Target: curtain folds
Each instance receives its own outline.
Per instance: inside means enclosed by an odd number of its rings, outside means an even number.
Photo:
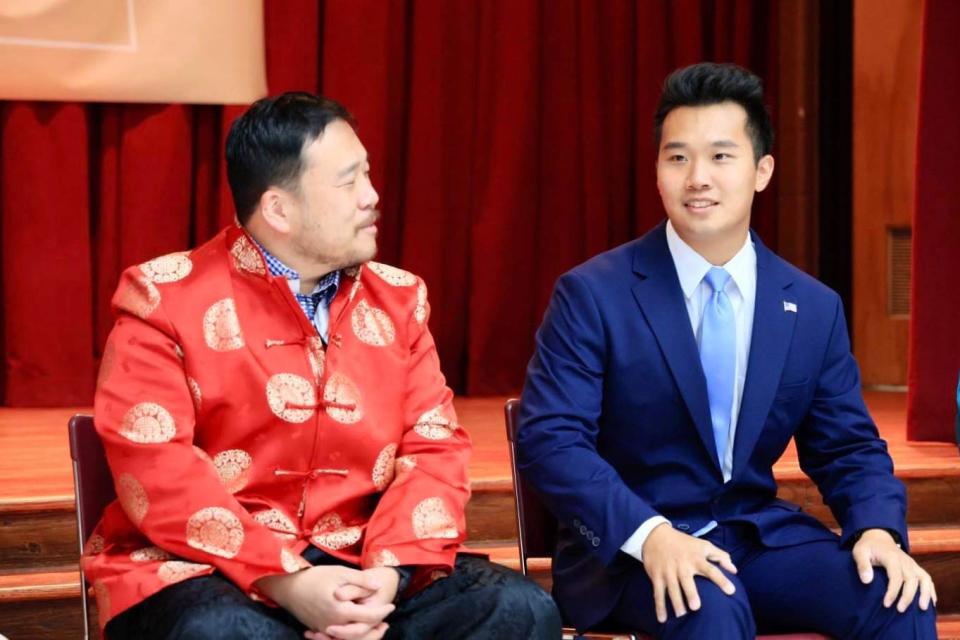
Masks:
[[[592,255],[635,237],[663,217],[655,186],[651,118],[664,76],[673,68],[701,60],[734,61],[763,76],[774,114],[777,90],[776,4],[760,0],[487,0],[328,0],[265,0],[267,77],[271,93],[295,89],[321,92],[343,102],[356,115],[383,208],[380,259],[422,274],[430,288],[433,330],[449,382],[458,392],[483,395],[518,391],[539,322],[557,275]],[[110,327],[109,299],[123,267],[204,241],[234,217],[222,160],[225,133],[241,107],[7,102],[0,107],[0,349],[0,404],[11,406],[89,405],[101,346]],[[774,192],[759,196],[753,222],[765,241],[775,248]]]
[[[925,0],[924,8],[914,220],[913,227],[911,324],[908,378],[908,440],[953,441],[957,435],[954,431],[958,377],[960,373],[960,333],[956,330],[960,313],[960,211],[956,191],[956,149],[960,148],[960,122],[955,115],[960,99],[960,84],[949,79],[956,77],[956,60],[960,59],[960,41],[956,36],[960,26],[960,4],[950,0]]]

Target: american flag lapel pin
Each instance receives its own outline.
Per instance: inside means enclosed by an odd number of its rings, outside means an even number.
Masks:
[[[796,303],[784,300],[783,303],[784,312],[788,312],[797,313],[798,309]]]

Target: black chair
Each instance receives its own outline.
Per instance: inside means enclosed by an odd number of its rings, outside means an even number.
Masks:
[[[94,427],[93,416],[78,414],[69,419],[68,430],[74,480],[78,538],[81,556],[84,547],[106,508],[116,497],[113,479],[108,466],[102,443]],[[84,625],[84,638],[89,640],[91,627],[89,587],[81,565],[80,578]]]
[[[505,405],[505,420],[510,456],[513,481],[520,561],[520,565],[523,575],[528,576],[528,561],[532,558],[545,558],[552,559],[557,542],[557,520],[544,506],[537,495],[518,471],[515,448],[515,436],[517,431],[520,403],[518,399],[509,399]],[[649,637],[632,632],[590,631],[578,636],[573,628],[563,627],[563,640],[578,638],[586,640],[641,640]]]

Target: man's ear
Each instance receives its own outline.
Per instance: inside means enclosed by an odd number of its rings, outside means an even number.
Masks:
[[[761,192],[767,187],[773,175],[775,162],[773,156],[768,154],[762,157],[759,161],[757,167],[756,183],[755,188],[756,192]]]
[[[294,203],[289,193],[281,189],[270,187],[260,196],[259,209],[264,222],[278,233],[287,234],[291,232]]]

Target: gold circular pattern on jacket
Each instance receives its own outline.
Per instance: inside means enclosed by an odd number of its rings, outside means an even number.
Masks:
[[[427,289],[425,284],[421,281],[418,286],[417,291],[417,305],[414,312],[414,317],[417,323],[422,325],[426,320],[428,315],[427,310]]]
[[[240,235],[231,247],[230,252],[235,268],[239,271],[244,271],[259,275],[266,275],[266,268],[259,252],[248,239],[245,235]]]
[[[230,449],[218,453],[212,460],[222,484],[232,494],[238,492],[246,486],[248,480],[249,470],[253,462],[250,454],[240,449]]]
[[[143,319],[147,319],[159,305],[161,299],[160,294],[154,283],[144,277],[138,277],[132,280],[128,280],[122,291],[118,294],[116,303],[118,307]]]
[[[83,553],[85,555],[95,555],[101,553],[105,547],[105,540],[101,534],[92,534],[84,546]]]
[[[315,384],[319,385],[324,373],[325,363],[325,353],[323,343],[321,337],[311,337],[307,339],[306,347],[307,355],[310,366],[315,379]]]
[[[202,392],[197,381],[193,378],[188,376],[187,379],[188,386],[190,390],[194,406],[197,413],[201,410],[202,402]]]
[[[161,561],[170,560],[173,558],[167,551],[155,546],[149,546],[131,552],[129,556],[131,561],[139,563],[154,561]]]
[[[446,507],[442,498],[438,497],[430,497],[417,504],[413,511],[412,522],[415,536],[419,539],[455,539],[459,535],[456,522]]]
[[[280,373],[270,377],[266,386],[266,395],[268,404],[273,413],[284,421],[295,423],[302,423],[309,419],[314,414],[316,402],[315,387],[307,380],[294,374],[286,373]],[[291,408],[287,405],[295,405]]]
[[[158,567],[157,574],[161,581],[167,584],[175,583],[197,575],[202,574],[213,568],[211,565],[177,560],[171,560],[165,562]]]
[[[339,550],[356,544],[361,539],[362,529],[358,526],[344,526],[341,517],[336,513],[328,513],[318,521],[311,536],[311,540],[314,544],[333,550]]]
[[[459,427],[448,418],[443,415],[443,406],[438,406],[428,411],[421,415],[414,427],[414,431],[421,436],[427,439],[434,440],[439,440],[446,439],[452,436],[454,431]]]
[[[396,458],[395,463],[396,474],[399,475],[407,473],[411,471],[416,467],[417,461],[416,455],[407,455]]]
[[[139,265],[146,279],[154,283],[163,284],[175,282],[184,279],[192,270],[192,262],[186,252],[178,252],[156,258]]]
[[[140,525],[149,509],[149,501],[145,490],[139,481],[129,473],[121,473],[117,479],[117,496],[122,508],[130,520],[136,525]]]
[[[368,305],[365,300],[361,300],[351,313],[351,324],[354,333],[360,341],[368,345],[380,347],[387,346],[395,341],[395,330],[394,325],[388,314],[382,310]]]
[[[310,567],[310,564],[303,558],[296,555],[284,547],[281,551],[280,556],[281,565],[287,573],[294,573],[302,569]]]
[[[163,407],[158,404],[150,402],[142,402],[129,409],[123,417],[119,430],[120,435],[133,442],[143,444],[152,444],[169,442],[176,434],[176,426],[172,415]]]
[[[417,283],[416,277],[410,272],[385,264],[372,261],[366,263],[367,268],[376,274],[389,285],[400,287],[411,286]]]
[[[326,406],[326,412],[333,419],[342,424],[354,424],[363,418],[363,410],[360,404],[361,399],[359,389],[351,380],[341,373],[334,373],[329,378],[324,388],[323,397],[325,403],[333,403]]]
[[[370,566],[373,567],[393,567],[400,566],[400,562],[397,556],[391,551],[387,549],[380,549],[374,556]]]
[[[213,303],[203,315],[203,330],[205,343],[213,350],[223,352],[242,348],[245,344],[235,306],[234,299],[226,298]]]
[[[268,509],[270,510],[260,511],[253,515],[254,520],[268,528],[276,536],[281,539],[288,540],[296,540],[298,533],[298,528],[287,515],[278,509]]]
[[[196,512],[189,518],[186,527],[186,534],[187,544],[192,547],[220,557],[233,558],[240,551],[244,538],[244,533],[242,525],[238,517],[226,508],[218,507],[207,507]]]
[[[397,449],[397,445],[394,442],[385,446],[377,456],[372,472],[372,481],[378,491],[384,491],[389,486],[393,479],[395,473],[394,460]]]

